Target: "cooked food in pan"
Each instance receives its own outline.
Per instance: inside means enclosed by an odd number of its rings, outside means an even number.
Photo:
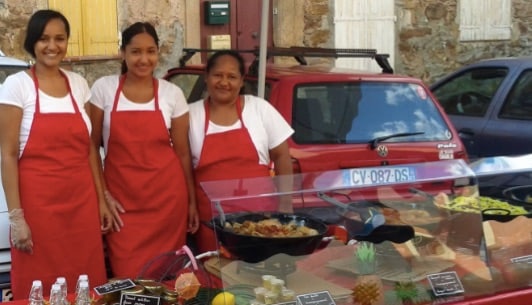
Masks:
[[[508,202],[484,196],[475,196],[471,197],[465,196],[457,196],[451,200],[446,194],[440,192],[435,198],[434,202],[437,206],[455,211],[463,212],[480,213],[496,215],[525,215],[529,212],[525,208],[507,203]]]
[[[225,229],[232,231],[237,234],[264,237],[278,237],[282,238],[289,237],[298,237],[319,235],[318,231],[303,225],[297,225],[296,222],[282,223],[277,218],[271,218],[258,221],[254,221],[246,220],[242,223],[234,222],[233,223],[227,222],[225,224]]]

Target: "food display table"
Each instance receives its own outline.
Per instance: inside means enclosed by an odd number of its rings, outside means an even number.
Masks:
[[[201,185],[212,202],[212,227],[223,250],[231,259],[217,258],[205,262],[208,269],[220,278],[224,288],[247,285],[251,294],[265,287],[268,294],[273,291],[262,281],[265,275],[280,279],[284,288],[299,297],[326,291],[337,304],[485,304],[523,302],[531,298],[532,272],[532,223],[530,210],[514,209],[514,202],[484,192],[493,190],[487,183],[502,172],[506,175],[518,175],[522,184],[531,183],[532,162],[525,162],[521,159],[506,168],[488,169],[481,163],[469,165],[460,160],[449,160],[407,165],[351,169],[294,175],[290,177],[257,178],[206,182]],[[266,235],[267,226],[274,226],[273,231],[288,230],[292,226],[305,226],[315,231],[313,236],[300,236]],[[278,295],[250,301],[254,305],[290,302],[274,291]],[[292,200],[293,213],[280,213],[276,210],[288,197]],[[343,228],[347,232],[349,243],[331,233],[330,227]],[[373,253],[369,261],[363,259],[368,246]],[[369,278],[374,279],[375,286],[360,285]],[[322,222],[330,230],[322,230]]]
[[[212,202],[212,219],[210,223],[220,246],[216,256],[201,259],[203,271],[212,278],[210,290],[218,292],[222,289],[235,294],[235,305],[319,305],[323,304],[354,305],[450,304],[457,305],[532,305],[532,208],[528,205],[528,193],[520,191],[523,186],[532,185],[532,156],[510,157],[484,159],[468,164],[460,160],[453,160],[372,168],[362,168],[272,177],[204,182],[202,186]],[[211,305],[209,300],[202,299],[185,305]],[[12,305],[27,305],[27,300],[7,302]],[[292,211],[285,210],[289,201]],[[95,303],[104,304],[101,299]]]

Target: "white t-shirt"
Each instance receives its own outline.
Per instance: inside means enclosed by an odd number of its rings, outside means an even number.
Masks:
[[[36,94],[33,80],[28,73],[22,71],[7,77],[0,91],[0,104],[4,104],[16,106],[23,109],[23,115],[21,124],[19,142],[20,140],[20,154],[21,156],[27,142],[31,128],[35,111]],[[66,70],[62,70],[67,77],[71,88],[72,94],[77,104],[83,119],[88,129],[89,134],[91,130],[90,120],[85,110],[84,105],[91,97],[91,92],[86,80],[80,75],[74,72]],[[60,98],[50,96],[40,90],[39,89],[40,109],[41,113],[74,113],[75,111],[69,94]]]
[[[277,110],[267,101],[258,97],[250,95],[245,95],[244,107],[242,113],[242,117],[244,124],[248,130],[252,141],[259,155],[259,164],[266,165],[270,164],[269,150],[275,148],[292,135],[294,131]],[[198,164],[204,140],[205,116],[204,100],[199,100],[189,105],[190,109],[190,128],[189,137],[193,164],[195,168]],[[222,126],[209,122],[207,134],[212,134],[240,128],[241,124],[239,119],[236,123],[231,126]]]
[[[105,150],[107,150],[107,143],[109,138],[110,116],[113,106],[116,93],[119,83],[119,75],[111,75],[102,77],[95,81],[91,89],[92,93],[91,103],[104,111],[103,132],[103,138]],[[188,107],[186,99],[181,89],[175,85],[163,79],[159,79],[158,97],[159,105],[163,115],[166,126],[169,130],[171,126],[171,119],[181,116],[188,112]],[[116,111],[127,111],[144,110],[153,111],[155,106],[154,99],[147,103],[135,103],[126,98],[121,91]]]

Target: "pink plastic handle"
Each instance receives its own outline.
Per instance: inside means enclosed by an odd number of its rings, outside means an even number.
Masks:
[[[188,256],[193,266],[193,268],[194,270],[198,270],[198,267],[195,256],[193,255],[191,250],[190,249],[187,245],[184,245],[182,248],[176,251],[176,255],[185,254]]]

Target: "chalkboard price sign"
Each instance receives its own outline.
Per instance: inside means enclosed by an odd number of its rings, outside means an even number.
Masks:
[[[451,272],[446,272],[427,275],[427,278],[432,288],[433,292],[435,296],[452,295],[454,294],[463,293],[464,289],[458,277],[456,272],[450,271]]]
[[[130,279],[124,279],[126,280],[122,280],[109,283],[96,287],[94,289],[98,295],[102,295],[121,290],[130,288],[135,286],[135,283]]]
[[[122,293],[120,303],[120,305],[159,305],[160,299],[160,297],[141,295]]]
[[[320,292],[310,293],[297,296],[297,300],[300,305],[337,305],[328,291],[322,291]]]

